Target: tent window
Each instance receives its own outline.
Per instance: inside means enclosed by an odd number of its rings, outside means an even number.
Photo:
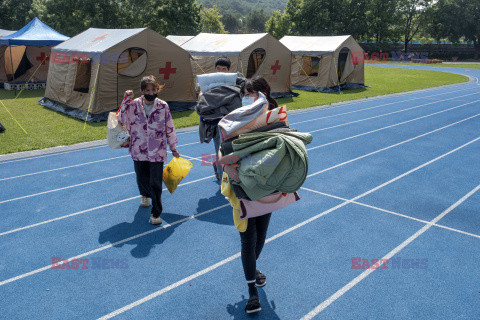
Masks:
[[[147,54],[145,50],[140,48],[129,48],[121,53],[118,59],[117,66],[117,70],[118,74],[131,77],[135,77],[142,74],[145,71],[147,63]]]
[[[92,62],[91,59],[87,59],[89,60],[79,60],[77,63],[77,68],[74,86],[74,91],[85,93],[88,93],[89,91],[91,76],[91,66]]]
[[[342,79],[342,75],[345,68],[345,67],[350,49],[346,47],[345,47],[343,48],[342,48],[339,54],[338,61],[337,71],[338,75],[338,79]]]
[[[247,73],[246,77],[249,78],[253,77],[254,75],[257,71],[264,60],[266,55],[266,51],[264,49],[258,48],[253,51],[250,55],[248,63]]]
[[[318,76],[319,69],[321,57],[304,56],[303,59],[301,74],[304,75],[314,77],[314,76]]]

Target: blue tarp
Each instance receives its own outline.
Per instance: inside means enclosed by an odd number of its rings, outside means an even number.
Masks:
[[[59,33],[45,24],[37,18],[34,18],[31,22],[16,32],[6,36],[0,38],[0,45],[24,45],[43,46],[47,46],[56,45],[65,41],[70,38]]]

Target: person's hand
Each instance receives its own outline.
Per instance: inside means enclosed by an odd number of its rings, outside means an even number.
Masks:
[[[181,157],[179,156],[181,155],[177,152],[179,151],[172,151],[172,155],[177,158]]]
[[[124,96],[125,98],[130,96],[131,97],[133,98],[134,94],[132,90],[126,90],[124,94]]]

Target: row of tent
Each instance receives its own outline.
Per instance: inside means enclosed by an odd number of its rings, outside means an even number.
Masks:
[[[140,94],[139,82],[142,76],[152,74],[165,85],[161,95],[162,99],[169,101],[173,110],[183,105],[194,105],[197,97],[195,82],[196,75],[213,72],[215,61],[219,56],[228,56],[232,62],[230,72],[240,72],[248,78],[258,75],[265,77],[270,84],[274,93],[278,96],[291,94],[292,87],[309,90],[326,90],[337,85],[364,85],[364,71],[363,60],[355,57],[363,57],[363,50],[351,36],[325,37],[285,37],[279,41],[269,34],[214,34],[202,33],[194,37],[163,36],[148,28],[126,29],[103,29],[91,28],[69,39],[63,35],[57,34],[66,38],[53,47],[51,42],[38,42],[40,37],[36,34],[36,44],[27,45],[25,37],[34,34],[31,29],[57,32],[35,18],[31,23],[15,33],[0,37],[0,81],[27,80],[36,69],[35,80],[48,79],[45,95],[39,102],[45,106],[84,120],[88,114],[88,121],[99,121],[105,119],[109,111],[118,107],[125,90],[133,89],[136,96]],[[13,43],[22,34],[24,42]]]

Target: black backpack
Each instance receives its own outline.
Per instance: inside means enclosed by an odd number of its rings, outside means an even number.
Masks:
[[[0,133],[5,131],[6,130],[4,126],[0,123]]]

